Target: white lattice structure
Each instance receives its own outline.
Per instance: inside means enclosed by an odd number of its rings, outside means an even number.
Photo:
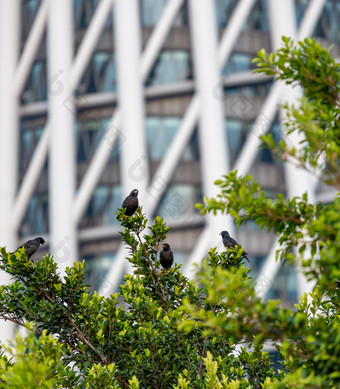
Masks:
[[[20,51],[20,17],[22,4],[20,0],[1,0],[0,5],[0,119],[0,153],[2,160],[0,167],[1,194],[0,201],[0,243],[12,250],[19,242],[19,228],[25,216],[30,199],[35,190],[47,159],[48,163],[49,221],[47,240],[52,253],[62,243],[64,257],[60,264],[61,273],[78,257],[80,229],[79,224],[110,157],[115,142],[124,139],[120,147],[120,165],[122,193],[127,194],[136,186],[140,192],[140,200],[147,214],[154,213],[175,171],[195,128],[199,122],[199,143],[202,190],[204,195],[213,196],[217,193],[212,182],[229,170],[227,141],[224,129],[224,103],[213,95],[214,87],[219,83],[221,71],[228,60],[256,1],[252,0],[239,0],[220,37],[218,39],[214,0],[189,0],[189,27],[195,76],[194,81],[177,87],[193,89],[192,97],[174,137],[155,172],[151,173],[148,162],[140,164],[138,176],[131,175],[128,170],[147,155],[145,128],[145,97],[149,93],[145,84],[183,4],[184,0],[168,0],[159,19],[142,48],[139,4],[138,0],[100,0],[77,50],[73,53],[75,30],[73,19],[73,5],[71,0],[42,0],[22,50]],[[118,93],[112,99],[119,102],[111,112],[112,118],[106,135],[102,138],[76,190],[76,171],[75,118],[78,110],[82,108],[82,97],[76,93],[83,75],[97,46],[106,22],[113,11],[112,31],[116,57]],[[22,110],[20,99],[28,76],[39,50],[46,30],[47,34],[46,46],[48,91],[46,104],[24,106],[25,113],[46,112],[47,122],[19,186],[18,167],[20,121]],[[312,34],[325,4],[325,0],[312,0],[297,30],[293,0],[269,0],[270,36],[273,48],[277,48],[282,34],[301,39]],[[232,219],[208,216],[184,270],[186,274],[192,275],[192,264],[200,260],[211,246],[221,245],[217,233],[223,229],[233,231]],[[295,98],[282,84],[275,84],[267,96],[253,127],[267,133],[283,100]],[[249,134],[233,167],[241,174],[247,174],[253,165],[260,143],[258,130]],[[107,295],[116,287],[127,267],[124,257],[125,251],[121,245],[109,271],[100,292]],[[288,195],[297,195],[306,189],[313,195],[316,185],[306,176],[288,167],[285,171]],[[259,293],[264,295],[281,265],[274,260],[275,242],[258,281],[262,282]],[[227,81],[232,84],[252,82],[259,77],[248,72],[232,74]],[[94,95],[89,104],[100,104],[106,97]],[[1,328],[2,337],[7,338],[13,330],[6,324],[7,333]],[[306,290],[305,281],[300,277],[300,291]],[[104,235],[119,231],[102,229]],[[2,282],[8,282],[6,275],[2,274]],[[172,89],[163,87],[165,93]]]

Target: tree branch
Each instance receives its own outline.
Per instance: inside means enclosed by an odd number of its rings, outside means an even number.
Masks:
[[[3,318],[4,320],[8,320],[14,323],[23,327],[25,327],[25,325],[22,321],[21,323],[20,321],[4,315],[5,314],[0,314],[0,318]]]
[[[80,340],[84,343],[93,351],[98,355],[105,364],[107,364],[107,360],[103,354],[102,354],[94,348],[94,347],[85,337],[76,324],[72,319],[68,313],[66,316],[71,325],[73,326],[76,331],[78,335],[79,340]]]
[[[206,347],[208,339],[206,336],[204,340],[203,349],[201,355],[201,359],[199,368],[198,373],[198,375],[200,375],[202,371],[204,359],[203,361],[204,354],[205,356]]]
[[[162,300],[165,306],[166,311],[167,313],[169,308],[167,300],[163,291],[163,289],[159,279],[156,272],[155,268],[152,263],[141,240],[139,233],[136,232],[136,235],[143,250],[143,252],[151,268],[151,270],[159,287],[160,290],[159,291],[156,289]]]

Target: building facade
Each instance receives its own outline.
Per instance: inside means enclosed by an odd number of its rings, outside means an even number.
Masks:
[[[0,106],[2,123],[0,137],[2,164],[0,168],[1,195],[0,202],[1,218],[0,222],[1,244],[11,250],[30,237],[43,236],[48,243],[45,252],[52,252],[62,271],[77,259],[88,259],[88,282],[105,295],[115,290],[127,267],[119,233],[121,228],[114,214],[125,196],[135,187],[140,190],[140,201],[151,222],[159,214],[172,229],[167,238],[175,254],[175,261],[183,264],[185,273],[192,276],[192,263],[202,259],[210,247],[223,248],[218,231],[229,229],[250,255],[254,272],[258,277],[258,290],[263,296],[280,298],[290,304],[308,286],[292,267],[274,263],[275,236],[261,231],[251,224],[237,230],[228,216],[203,218],[195,209],[195,204],[217,193],[212,183],[228,171],[238,169],[241,174],[252,174],[270,196],[279,192],[287,195],[298,194],[301,188],[293,185],[295,174],[276,161],[270,151],[260,148],[259,135],[269,131],[279,138],[282,130],[280,104],[292,96],[272,79],[254,74],[252,60],[261,48],[271,51],[277,48],[282,34],[303,40],[307,36],[318,37],[325,46],[334,45],[332,54],[340,56],[340,3],[335,0],[239,0],[49,0],[5,0],[0,3]],[[302,184],[318,200],[327,201],[329,193],[305,176]]]

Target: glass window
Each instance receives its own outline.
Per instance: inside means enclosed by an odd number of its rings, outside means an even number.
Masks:
[[[325,38],[333,42],[340,43],[340,31],[339,27],[340,13],[340,2],[336,0],[328,0],[325,5],[319,21],[313,35],[317,37]]]
[[[226,75],[239,72],[243,72],[247,71],[252,70],[256,67],[252,64],[252,56],[248,54],[240,53],[233,53],[226,64],[224,66],[222,72],[222,74]]]
[[[87,269],[86,279],[85,281],[90,285],[92,290],[98,290],[105,285],[110,282],[106,277],[106,276],[114,261],[116,253],[104,253],[98,256],[92,255],[85,255],[84,257],[87,262],[86,271]]]
[[[267,299],[280,299],[283,305],[291,305],[295,303],[298,298],[297,283],[297,278],[295,266],[286,262],[284,262],[279,271],[274,281],[271,285],[271,287],[266,296]]]
[[[43,0],[23,0],[22,3],[22,9],[21,13],[22,21],[22,26],[21,30],[22,40],[24,42],[26,41],[30,31],[30,29],[32,25],[37,12],[42,1]]]
[[[258,157],[258,161],[268,163],[273,163],[275,160],[275,156],[272,151],[268,148],[263,148],[259,150]],[[277,143],[281,138],[281,128],[280,123],[276,120],[272,125],[269,131],[273,136],[274,139]]]
[[[273,163],[274,161],[274,159],[271,150],[267,148],[263,149],[262,148],[259,152],[259,158],[258,158],[260,162],[269,163]]]
[[[227,120],[226,122],[228,139],[229,147],[231,152],[234,151],[239,151],[241,146],[243,142],[242,129],[242,122],[238,120]]]
[[[189,16],[188,7],[188,3],[185,1],[180,10],[173,24],[175,26],[188,26],[189,22]]]
[[[107,186],[98,186],[95,190],[93,197],[93,212],[96,217],[101,217],[101,223],[99,224],[107,225],[118,224],[115,214],[116,210],[121,207],[121,186],[115,186],[111,187]]]
[[[180,117],[156,117],[147,117],[145,123],[147,138],[148,156],[153,161],[161,161],[164,157],[170,145],[173,140],[182,120]],[[197,129],[196,128],[189,142],[186,146],[183,152],[182,159],[184,161],[199,160],[199,149]]]
[[[82,220],[81,225],[83,228],[96,226],[103,225],[109,225],[120,224],[116,218],[115,212],[117,212],[117,209],[121,207],[122,201],[121,185],[110,186],[112,185],[98,185],[95,190],[85,213]]]
[[[243,27],[243,30],[261,30],[267,32],[269,31],[269,12],[268,7],[267,0],[257,0],[250,13],[248,18]]]
[[[112,118],[104,118],[101,125],[98,127],[98,135],[96,139],[96,143],[95,147],[96,150],[103,138],[108,146],[112,147],[111,153],[110,160],[118,161],[120,154],[120,145],[124,142],[124,138],[122,134],[119,129],[112,125]],[[113,141],[115,143],[112,145]]]
[[[271,82],[267,82],[265,83],[258,84],[252,85],[246,85],[231,87],[224,87],[225,95],[236,95],[249,96],[253,96],[266,97],[269,92],[271,88],[272,84]]]
[[[188,52],[183,50],[174,50],[172,51],[164,51],[160,54],[156,63],[151,73],[147,82],[147,85],[154,85],[169,84],[186,80],[192,79],[192,67],[190,57]]]
[[[172,250],[174,255],[174,262],[173,266],[176,265],[180,264],[184,265],[186,262],[187,257],[188,259],[188,253],[182,252],[184,251]],[[181,269],[183,272],[183,267]],[[158,257],[159,259],[159,254]]]
[[[38,143],[42,133],[44,127],[42,126],[28,127],[28,129],[23,121],[22,127],[21,134],[20,157],[19,155],[20,165],[20,173],[24,173],[26,170],[29,164],[33,154],[36,146]]]
[[[33,20],[35,16],[39,6],[40,6],[41,0],[26,0],[27,6],[31,20]]]
[[[87,29],[91,22],[93,15],[95,12],[97,7],[100,0],[73,0],[74,14],[74,18],[76,29]],[[106,27],[112,26],[112,12],[110,12],[107,20],[105,26]]]
[[[235,162],[240,152],[243,145],[248,134],[247,127],[247,123],[241,121],[236,119],[225,119],[225,126],[227,134],[228,143],[230,158],[231,163]]]
[[[83,94],[87,93],[108,92],[112,92],[116,91],[117,87],[117,80],[115,60],[114,54],[111,52],[96,52],[93,56],[85,74],[80,84],[78,89],[79,93]]]
[[[175,184],[168,187],[164,193],[157,209],[155,215],[162,217],[166,220],[172,219],[174,220],[185,217],[186,214],[188,218],[188,223],[190,220],[190,215],[196,212],[195,205],[200,199],[199,196],[199,190],[196,186],[189,184]]]
[[[237,3],[237,0],[215,0],[215,6],[217,22],[218,27],[223,28],[227,25],[234,9]]]
[[[29,202],[25,216],[20,228],[20,236],[25,236],[35,234],[48,233],[48,193],[41,193],[39,194],[33,194]]]
[[[107,143],[109,147],[112,147],[110,158],[110,160],[119,161],[120,146],[123,141],[120,131],[111,124],[111,118],[103,117],[100,111],[97,111],[93,113],[93,117],[87,117],[83,119],[79,119],[76,123],[77,153],[77,158],[79,162],[89,161],[92,157],[99,146],[101,141],[103,140]]]
[[[180,123],[181,119],[177,117],[146,117],[146,125],[147,143],[149,158],[154,161],[162,160],[164,156],[176,133],[178,127]]]
[[[140,3],[141,22],[143,26],[155,26],[159,21],[161,17],[165,7],[168,0],[141,0]],[[176,26],[188,25],[188,17],[187,6],[186,1],[175,19],[173,25]]]
[[[189,142],[186,146],[183,153],[182,160],[184,161],[199,160],[200,158],[199,142],[198,137],[198,129],[196,128],[193,133]]]
[[[165,6],[167,2],[167,0],[141,0],[140,5],[141,17],[141,21],[143,26],[155,26],[159,20],[161,16]]]
[[[313,36],[321,38],[325,38],[333,42],[340,43],[340,32],[339,28],[340,12],[340,2],[337,0],[327,0],[323,8],[321,16],[314,31]],[[308,7],[311,2],[308,0],[296,0],[296,15],[297,25],[299,26]]]
[[[22,98],[21,99],[23,104],[26,104],[34,102],[46,100],[47,96],[46,92],[47,88],[46,81],[46,60],[38,60],[40,61],[35,61],[32,67],[27,80],[26,85],[22,94]]]
[[[94,73],[100,80],[100,91],[116,91],[116,72],[113,54],[108,52],[100,52],[95,54],[94,59]]]

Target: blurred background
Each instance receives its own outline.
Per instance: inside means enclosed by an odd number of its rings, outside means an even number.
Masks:
[[[130,270],[121,243],[121,228],[114,213],[132,189],[138,188],[140,203],[150,222],[159,214],[172,229],[167,238],[174,252],[176,263],[182,263],[184,273],[192,276],[192,264],[205,256],[210,247],[223,248],[219,231],[226,229],[248,251],[259,294],[267,298],[279,298],[290,307],[308,286],[293,266],[275,263],[276,238],[251,223],[237,230],[228,216],[204,217],[193,207],[205,197],[219,193],[212,183],[231,170],[238,169],[241,174],[252,174],[270,197],[279,192],[289,196],[308,190],[315,201],[330,201],[333,195],[312,180],[276,161],[270,151],[260,148],[259,135],[269,131],[278,139],[283,135],[281,103],[297,99],[299,91],[286,88],[261,75],[253,74],[252,59],[262,47],[269,52],[279,48],[282,34],[298,40],[310,36],[319,38],[325,47],[333,45],[333,56],[340,56],[340,2],[336,0],[237,0],[1,0],[0,5],[0,172],[0,244],[12,251],[27,239],[41,235],[48,242],[33,257],[39,260],[47,251],[53,254],[62,272],[77,259],[88,260],[88,282],[95,289],[107,295],[116,289],[125,272]],[[2,282],[8,281],[2,273]]]

